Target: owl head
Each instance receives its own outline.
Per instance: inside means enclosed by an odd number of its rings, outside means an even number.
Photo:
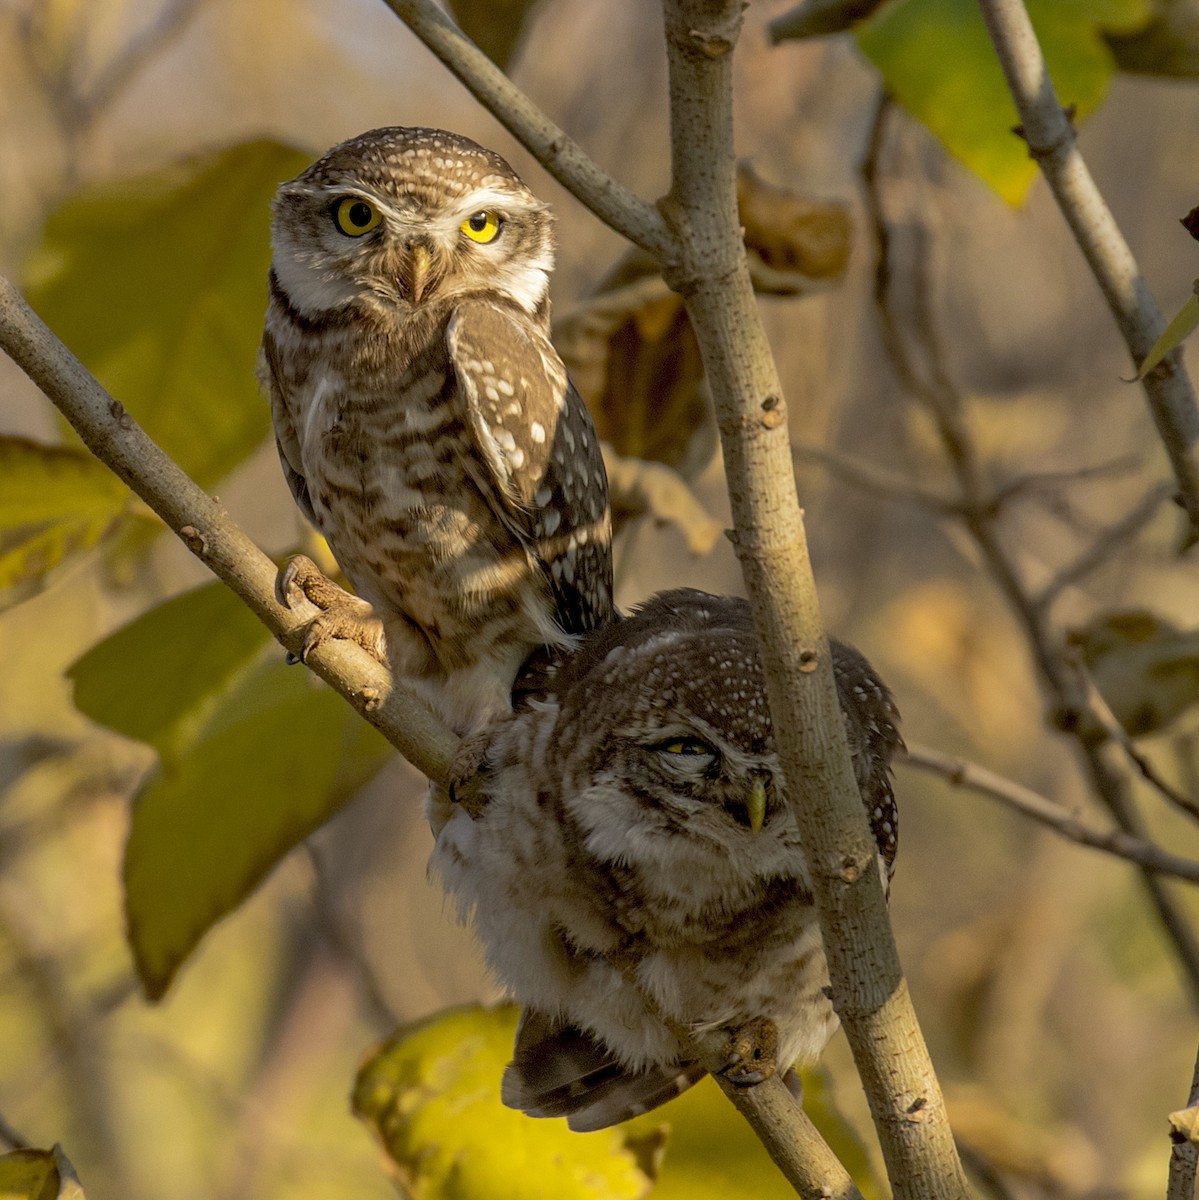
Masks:
[[[553,217],[500,156],[459,135],[437,129],[392,127],[369,131],[336,146],[295,179],[280,186],[272,209],[272,269],[288,301],[304,316],[313,320],[348,307],[412,313],[473,292],[502,296],[535,318],[547,316],[548,279],[554,256]]]
[[[767,842],[781,850],[796,843],[794,824],[784,800],[755,636],[746,602],[683,589],[657,595],[632,615],[587,640],[581,651],[568,660],[555,680],[560,745],[586,747],[586,753],[569,762],[565,792],[594,838],[624,840],[631,844],[591,848],[624,862],[669,852],[672,858],[689,849],[708,857],[714,848],[763,865]],[[588,737],[588,730],[604,729],[603,738]]]
[[[567,659],[552,682],[557,745],[574,749],[565,760],[564,795],[594,839],[614,838],[616,843],[591,848],[618,861],[651,860],[668,849],[675,856],[690,844],[699,863],[713,848],[762,872],[790,861],[800,838],[786,800],[767,701],[759,645],[747,601],[679,588],[655,596],[628,617],[589,637],[579,652]],[[888,775],[890,759],[900,741],[891,696],[864,658],[851,648],[832,642],[833,666],[858,781],[886,862],[894,859],[894,810]]]

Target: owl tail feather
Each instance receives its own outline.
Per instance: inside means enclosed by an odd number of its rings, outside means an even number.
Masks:
[[[502,1103],[534,1117],[567,1117],[570,1129],[580,1133],[604,1129],[656,1108],[684,1092],[706,1073],[697,1063],[675,1063],[651,1066],[639,1071],[628,1071],[591,1034],[526,1008],[517,1031],[514,1059],[505,1071],[501,1087]]]

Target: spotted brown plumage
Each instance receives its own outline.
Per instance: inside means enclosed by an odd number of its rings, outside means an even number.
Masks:
[[[729,1034],[731,1079],[753,1083],[771,1068],[751,1061],[745,1048],[771,1033],[770,1053],[781,1067],[815,1059],[836,1027],[808,863],[782,780],[749,605],[743,600],[678,589],[654,597],[629,617],[590,635],[554,672],[542,701],[518,711],[493,736],[484,786],[486,801],[474,816],[454,810],[439,831],[431,862],[465,917],[471,913],[489,964],[526,1009],[503,1086],[504,1101],[535,1116],[567,1116],[575,1129],[599,1129],[663,1103],[704,1074],[684,1053],[670,1024]],[[859,789],[877,841],[883,882],[889,881],[897,845],[896,812],[888,766],[900,742],[897,711],[885,686],[857,650],[832,642],[834,675]]]
[[[445,130],[397,128],[374,130],[337,146],[278,192],[273,211],[271,289],[261,358],[284,475],[301,510],[326,538],[344,573],[384,625],[387,659],[394,670],[424,684],[432,701],[459,733],[473,732],[510,706],[510,687],[523,660],[538,646],[563,647],[612,616],[610,525],[606,477],[594,427],[549,339],[548,283],[554,255],[553,217],[498,155]],[[309,642],[353,627],[361,613],[345,605],[317,620]]]

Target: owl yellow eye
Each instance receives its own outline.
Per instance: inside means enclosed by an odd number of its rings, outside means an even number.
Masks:
[[[334,210],[335,223],[340,232],[351,237],[360,237],[379,225],[382,219],[379,210],[367,201],[353,196],[342,199],[336,203]]]
[[[503,222],[499,214],[491,210],[484,210],[474,214],[462,223],[461,230],[467,237],[479,244],[487,244],[495,240],[499,235]]]
[[[684,738],[675,738],[661,744],[658,748],[662,751],[673,755],[714,757],[716,752],[712,746],[697,737],[688,737]]]

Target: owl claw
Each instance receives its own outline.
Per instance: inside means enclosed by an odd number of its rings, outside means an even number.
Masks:
[[[727,1058],[719,1072],[736,1086],[752,1086],[769,1079],[777,1071],[778,1032],[774,1022],[767,1018],[758,1018],[730,1031]]]
[[[369,603],[347,592],[325,576],[312,560],[298,554],[289,561],[276,577],[276,594],[279,602],[288,608],[293,608],[297,600],[303,597],[322,611],[308,623],[298,657],[290,652],[287,660],[306,662],[311,653],[330,638],[352,640],[383,665],[387,666],[383,626]]]
[[[462,807],[472,819],[477,820],[482,814],[487,802],[487,797],[483,789],[486,756],[491,740],[491,730],[485,730],[465,737],[461,740],[450,766],[448,789],[451,800]]]

